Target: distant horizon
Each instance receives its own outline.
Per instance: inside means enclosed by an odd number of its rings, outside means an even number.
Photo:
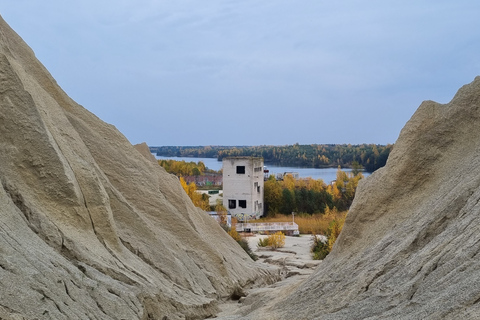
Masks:
[[[151,145],[147,143],[148,147],[240,147],[273,146],[279,147],[286,146],[291,146],[296,145],[297,143],[291,144],[280,144],[276,145],[272,144],[248,145],[216,145],[212,144],[200,145]],[[299,145],[353,145],[351,146],[360,145],[382,145],[380,146],[394,145],[394,143],[381,144],[377,143],[322,143],[299,143],[297,144]]]

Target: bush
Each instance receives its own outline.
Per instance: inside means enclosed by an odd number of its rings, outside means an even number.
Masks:
[[[285,246],[285,235],[281,232],[279,231],[272,235],[270,235],[268,236],[269,242],[269,244],[273,249],[283,247]]]
[[[332,249],[334,244],[340,233],[342,228],[343,228],[344,220],[342,221],[332,220],[330,223],[328,231],[328,245],[329,253]]]
[[[235,227],[232,227],[228,232],[228,233],[234,240],[238,242],[242,239],[239,233],[237,232]]]
[[[268,237],[266,238],[260,238],[257,244],[260,247],[265,247],[269,246],[269,239]]]
[[[330,251],[328,243],[328,240],[327,240],[322,236],[313,235],[312,239],[313,241],[311,248],[312,255],[314,260],[322,260],[327,256]]]
[[[274,234],[269,235],[267,238],[259,239],[258,244],[256,244],[260,247],[265,247],[269,246],[273,248],[274,249],[282,247],[286,246],[285,245],[285,235],[280,231],[279,231]]]
[[[250,247],[248,241],[242,238],[238,241],[237,241],[239,244],[252,259],[252,260],[256,261],[258,258],[253,252]]]
[[[311,247],[311,251],[313,256],[313,259],[317,260],[321,260],[325,258],[331,251],[335,242],[339,235],[343,227],[344,219],[339,220],[334,220],[330,222],[329,227],[326,234],[326,237],[313,235],[313,243]]]

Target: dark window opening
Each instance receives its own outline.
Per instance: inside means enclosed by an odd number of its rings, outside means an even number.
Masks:
[[[245,174],[245,166],[237,166],[236,169],[236,173],[239,174]]]
[[[230,209],[235,209],[236,207],[236,200],[230,200],[229,198],[228,203],[229,210]]]
[[[248,207],[247,206],[247,204],[246,200],[239,200],[239,207],[244,208]]]

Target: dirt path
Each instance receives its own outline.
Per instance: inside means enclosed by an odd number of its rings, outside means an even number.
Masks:
[[[291,291],[314,271],[321,261],[312,259],[310,252],[310,247],[312,243],[312,235],[302,235],[299,237],[286,237],[285,246],[274,251],[268,248],[261,248],[257,246],[258,240],[268,236],[262,235],[256,235],[248,238],[249,245],[259,258],[258,263],[263,263],[276,266],[281,269],[283,280],[280,281],[267,287],[250,289],[245,289],[246,296],[237,301],[228,301],[219,305],[221,310],[216,319],[222,319],[226,320],[242,318],[252,310],[270,301],[279,296]]]

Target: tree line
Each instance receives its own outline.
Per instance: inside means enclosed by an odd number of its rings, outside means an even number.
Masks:
[[[158,160],[159,165],[163,167],[167,172],[175,174],[177,176],[186,176],[203,175],[206,169],[205,164],[201,161],[197,163],[192,161],[192,162],[181,161],[171,160]]]
[[[353,145],[349,144],[319,144],[301,145],[297,143],[293,145],[277,146],[172,146],[150,147],[151,152],[155,153],[160,156],[175,157],[196,157],[217,158],[220,162],[224,157],[245,156],[262,157],[266,165],[271,164],[283,166],[323,168],[332,167],[337,167],[350,168],[356,165],[368,172],[372,172],[379,168],[384,166],[393,147],[391,144],[386,145],[368,144]]]
[[[290,175],[286,175],[283,181],[277,181],[273,175],[264,183],[264,198],[265,208],[267,215],[274,215],[278,213],[288,215],[293,212],[310,214],[323,213],[328,213],[333,210],[344,211],[348,210],[353,200],[359,180],[363,178],[362,173],[346,173],[338,168],[336,181],[331,184],[325,184],[322,180],[306,179],[295,179]]]
[[[175,175],[179,177],[184,176],[198,176],[203,175],[206,173],[214,173],[218,174],[221,172],[207,168],[202,161],[196,162],[192,161],[190,162],[173,160],[169,159],[170,160],[157,160],[160,166],[162,166],[166,171]]]

